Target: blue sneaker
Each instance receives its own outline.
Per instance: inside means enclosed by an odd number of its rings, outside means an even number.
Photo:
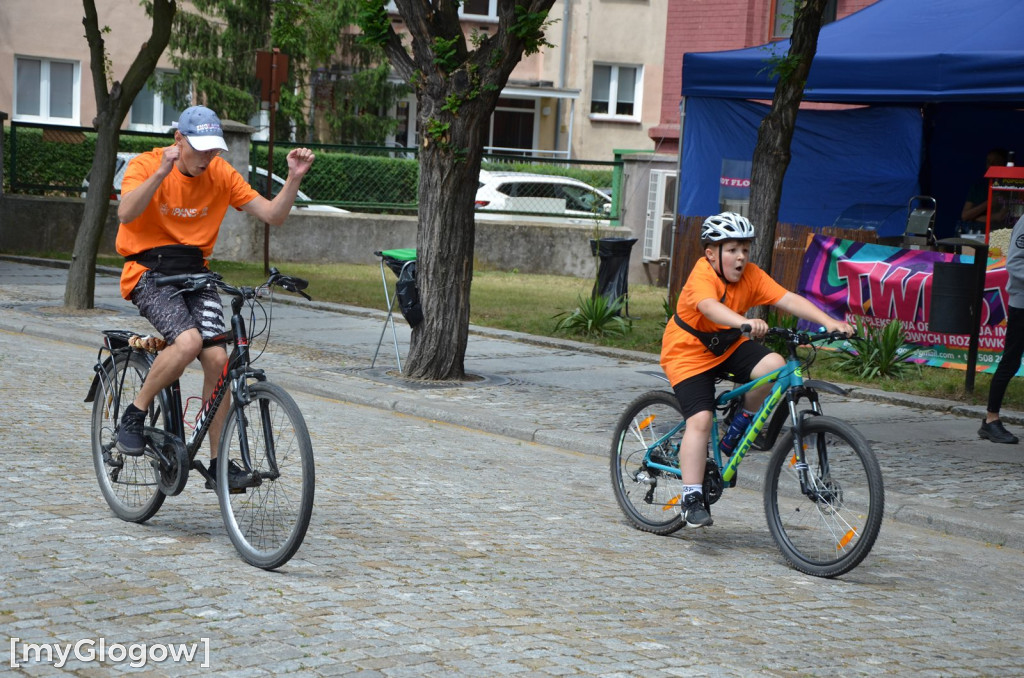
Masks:
[[[147,413],[131,406],[124,413],[121,420],[116,443],[117,449],[125,455],[134,456],[141,456],[147,444],[143,434]]]

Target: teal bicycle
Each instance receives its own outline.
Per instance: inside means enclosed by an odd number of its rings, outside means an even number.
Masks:
[[[884,487],[879,464],[866,438],[847,422],[823,414],[817,391],[845,394],[841,387],[802,376],[817,354],[813,343],[848,338],[842,333],[807,333],[772,327],[766,336],[779,338],[786,344],[787,364],[766,376],[718,394],[703,487],[706,508],[718,501],[726,488],[735,486],[739,466],[750,449],[773,449],[764,473],[763,502],[769,530],[785,559],[796,569],[812,576],[835,577],[851,571],[868,555],[880,531],[884,509]],[[682,491],[679,451],[685,425],[676,396],[672,392],[657,390],[645,393],[630,404],[617,423],[611,450],[611,479],[618,505],[635,528],[660,535],[671,534],[685,525],[680,514]],[[719,411],[726,426],[749,390],[771,383],[773,387],[730,457],[719,451]],[[813,348],[803,360],[796,354],[798,345]]]

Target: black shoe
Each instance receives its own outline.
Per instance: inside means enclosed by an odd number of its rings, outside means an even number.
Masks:
[[[235,460],[230,460],[228,473],[229,477],[229,489],[233,492],[239,492],[250,487],[256,487],[261,483],[258,475],[254,473],[247,473],[239,466]],[[205,485],[206,489],[215,489],[214,481],[208,480]],[[215,478],[217,473],[215,464],[211,463],[210,470],[211,475]]]
[[[146,443],[143,433],[147,413],[129,405],[130,409],[125,411],[122,417],[118,433],[116,445],[118,450],[127,456],[139,456],[143,453]]]
[[[1015,444],[1019,442],[1018,437],[1008,432],[1002,424],[1001,420],[998,419],[992,422],[986,422],[983,420],[982,424],[978,431],[979,436],[984,439],[987,439],[994,443]]]
[[[684,497],[682,508],[682,517],[688,527],[706,527],[713,525],[713,520],[708,510],[705,508],[702,494],[698,492],[693,492]]]

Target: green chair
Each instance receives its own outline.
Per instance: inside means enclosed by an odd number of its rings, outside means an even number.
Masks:
[[[389,323],[392,331],[398,369],[402,370],[397,334],[394,321],[394,304],[401,297],[399,308],[411,327],[415,327],[422,319],[415,278],[417,250],[413,248],[381,250],[373,253],[381,259],[380,263],[382,280],[388,312],[371,366],[374,367]],[[385,267],[393,271],[397,278],[394,294],[390,291],[385,271]]]

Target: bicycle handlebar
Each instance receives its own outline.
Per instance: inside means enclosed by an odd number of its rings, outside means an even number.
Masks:
[[[774,327],[768,330],[765,336],[776,336],[782,338],[788,343],[796,345],[805,345],[820,341],[834,341],[843,340],[855,337],[857,335],[849,335],[843,332],[837,331],[824,331],[824,327],[820,332],[800,332],[786,328]]]
[[[816,333],[800,332],[786,328],[778,327],[773,327],[768,330],[765,336],[777,336],[789,341],[795,341],[799,344],[808,344],[816,341],[827,340],[832,341],[849,339],[856,336],[837,331],[830,332],[820,331]],[[752,330],[752,325],[744,323],[739,328],[742,333],[749,334]]]
[[[267,281],[256,288],[238,287],[233,286],[223,281],[223,276],[214,272],[207,272],[161,276],[154,279],[154,284],[158,286],[181,285],[181,289],[172,294],[172,297],[189,292],[193,292],[210,287],[214,287],[228,294],[245,298],[250,298],[256,295],[258,289],[272,285],[277,285],[288,291],[299,294],[307,300],[311,300],[310,296],[303,292],[308,286],[308,281],[297,277],[284,275],[277,268],[271,268]]]

